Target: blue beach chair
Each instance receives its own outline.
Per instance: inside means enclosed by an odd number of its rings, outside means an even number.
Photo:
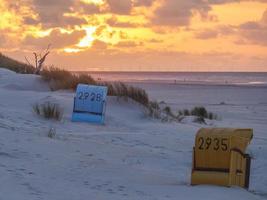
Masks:
[[[104,123],[105,115],[106,104],[107,92],[107,87],[101,86],[88,85],[84,84],[79,84],[77,87],[76,91],[76,95],[74,98],[74,104],[73,108],[72,121],[75,122],[89,122],[93,123],[102,124]]]

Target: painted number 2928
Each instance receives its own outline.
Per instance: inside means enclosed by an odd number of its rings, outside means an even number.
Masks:
[[[100,102],[102,98],[102,95],[101,94],[92,92],[93,93],[85,92],[79,92],[78,95],[78,99],[83,100],[91,99],[89,100],[92,101],[96,101]]]
[[[218,151],[218,150],[227,151],[228,147],[228,139],[226,138],[214,138],[206,137],[208,138],[199,137],[198,142],[198,149],[201,150],[207,150],[212,148],[213,150]]]

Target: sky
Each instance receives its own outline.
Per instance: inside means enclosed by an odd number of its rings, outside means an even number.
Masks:
[[[30,62],[34,61],[33,52],[42,53],[50,43],[50,53],[46,60],[46,64],[77,71],[267,71],[267,0],[0,0],[0,52],[24,62],[26,56]]]

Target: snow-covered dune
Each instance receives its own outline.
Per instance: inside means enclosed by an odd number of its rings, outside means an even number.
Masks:
[[[267,88],[254,89],[243,87],[232,88],[231,93],[244,95],[239,98],[235,95],[229,96],[225,101],[216,96],[212,102],[214,88],[205,88],[205,94],[209,100],[206,106],[212,111],[217,113],[223,118],[219,121],[212,121],[214,126],[248,127],[254,128],[255,136],[248,150],[253,156],[251,174],[251,183],[249,191],[235,187],[230,188],[213,186],[190,186],[191,160],[195,134],[202,125],[194,123],[165,123],[145,117],[141,106],[131,101],[126,102],[115,97],[108,97],[105,125],[94,125],[86,123],[74,123],[70,121],[72,110],[74,93],[67,91],[50,92],[48,87],[38,76],[17,74],[0,68],[0,199],[7,200],[53,199],[57,200],[112,199],[141,199],[221,199],[262,199],[267,198],[267,132]],[[183,108],[197,104],[204,104],[205,98],[199,95],[194,96],[197,86],[182,88],[174,88],[167,85],[151,85],[141,84],[140,87],[146,88],[151,96],[155,99],[162,100],[171,105],[173,109]],[[35,115],[32,111],[32,105],[37,102],[45,101],[48,100],[59,103],[64,109],[64,116],[61,122],[43,119]],[[51,127],[56,128],[56,137],[52,139],[46,136]],[[221,90],[227,94],[230,88]],[[220,100],[227,103],[220,106]],[[260,95],[252,99],[251,95]],[[244,102],[247,94],[248,100]]]

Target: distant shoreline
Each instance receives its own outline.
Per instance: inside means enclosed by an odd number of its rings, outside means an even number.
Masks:
[[[201,83],[183,82],[178,82],[176,83],[172,82],[156,81],[121,81],[127,84],[156,84],[161,85],[186,86],[194,86],[211,87],[238,87],[245,88],[243,87],[250,88],[267,88],[267,84],[232,84],[209,84]]]
[[[258,71],[232,71],[234,72],[228,71],[89,71],[83,71],[67,70],[73,73],[93,73],[97,74],[104,73],[152,73],[150,74],[161,73],[165,74],[172,73],[178,73],[183,74],[181,73],[190,74],[198,74],[196,73],[202,74],[200,73],[205,74],[209,73],[218,74],[224,74],[222,73],[229,74],[241,74],[239,73],[248,74],[267,74],[267,71],[262,72]]]
[[[91,75],[95,79],[101,81],[101,80],[110,81],[119,81],[127,83],[150,83],[157,84],[155,83],[164,84],[189,85],[226,86],[233,86],[260,87],[267,87],[267,73],[253,72],[200,72],[72,72],[79,74],[87,74]]]

